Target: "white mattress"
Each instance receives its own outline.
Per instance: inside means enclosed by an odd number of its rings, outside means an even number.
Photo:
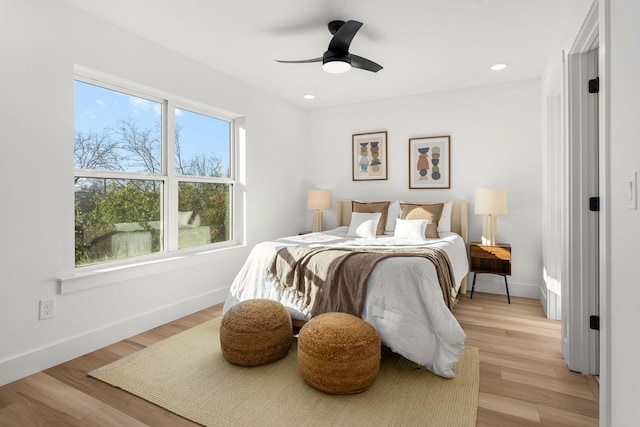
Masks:
[[[392,257],[380,261],[373,270],[369,279],[365,307],[361,317],[376,328],[384,343],[395,352],[443,377],[453,377],[453,368],[462,355],[466,336],[455,318],[444,302],[434,266],[429,260],[421,257]],[[379,237],[375,239],[345,239],[348,227],[341,227],[327,232],[288,237],[256,245],[231,286],[223,311],[244,300],[256,298],[267,298],[279,301],[288,308],[294,319],[308,320],[311,316],[297,304],[292,294],[277,288],[273,282],[267,279],[267,271],[277,251],[284,246],[293,245],[309,246],[388,247],[434,246],[446,251],[451,261],[457,288],[468,272],[466,245],[461,237],[454,233],[441,233],[440,239],[430,239],[421,243],[398,240],[391,236]]]

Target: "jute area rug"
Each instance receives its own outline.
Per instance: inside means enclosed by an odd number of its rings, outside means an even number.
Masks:
[[[479,361],[477,348],[467,347],[463,356],[455,368],[456,378],[450,379],[442,378],[390,352],[384,353],[379,374],[372,386],[363,393],[351,395],[330,395],[316,390],[307,385],[299,373],[295,341],[291,352],[284,358],[272,364],[249,368],[230,365],[222,356],[219,341],[220,317],[190,329],[124,358],[90,372],[89,375],[140,397],[188,419],[207,426],[476,426],[479,382]]]

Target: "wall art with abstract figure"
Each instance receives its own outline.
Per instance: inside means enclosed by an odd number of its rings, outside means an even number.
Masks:
[[[355,134],[352,137],[352,178],[354,181],[375,180],[387,180],[388,169],[387,164],[387,131],[382,132]]]
[[[450,136],[436,136],[432,137],[409,138],[409,189],[450,189]]]

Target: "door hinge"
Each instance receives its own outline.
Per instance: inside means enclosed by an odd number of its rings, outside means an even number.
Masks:
[[[594,78],[596,79],[592,79],[588,81],[588,92],[591,93],[598,93],[599,91],[599,77]]]
[[[599,197],[590,197],[589,200],[589,210],[592,211],[596,212],[600,211],[600,202]]]
[[[595,315],[591,315],[589,319],[589,325],[590,329],[595,330],[599,330],[599,316]]]

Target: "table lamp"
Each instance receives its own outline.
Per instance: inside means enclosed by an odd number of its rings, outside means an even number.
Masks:
[[[475,195],[475,208],[474,212],[477,214],[484,214],[482,233],[482,244],[487,245],[496,245],[497,241],[497,224],[495,215],[504,214],[508,214],[506,191],[505,189],[491,188],[485,189],[477,189]]]
[[[330,201],[330,190],[319,190],[309,190],[308,195],[308,209],[314,210],[313,215],[313,221],[312,232],[318,232],[322,231],[323,215],[322,211],[330,209],[331,204]]]

